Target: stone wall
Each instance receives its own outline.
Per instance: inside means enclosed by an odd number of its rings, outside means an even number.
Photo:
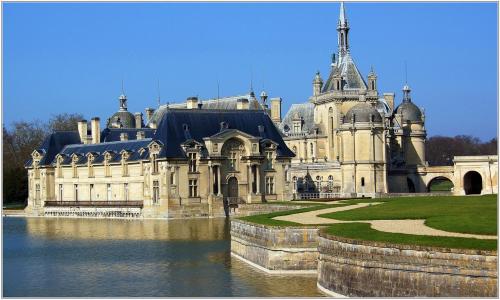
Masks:
[[[315,273],[317,269],[318,254],[317,250],[318,238],[318,228],[314,227],[275,227],[256,224],[251,223],[240,220],[231,220],[231,253],[235,256],[246,261],[256,267],[269,273]]]
[[[255,203],[257,204],[239,204],[237,209],[230,208],[230,216],[233,217],[249,216],[251,215],[271,213],[273,212],[290,210],[304,208],[304,206],[298,205],[288,205],[268,203],[266,204],[261,204]]]
[[[332,295],[339,295],[358,297],[497,297],[497,251],[487,251],[437,248],[432,247],[410,246],[364,241],[360,241],[330,236],[320,230],[319,239],[318,288]]]

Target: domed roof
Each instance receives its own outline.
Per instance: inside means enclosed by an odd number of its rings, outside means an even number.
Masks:
[[[127,111],[119,111],[114,114],[113,114],[109,120],[107,128],[108,127],[113,127],[112,124],[116,123],[119,121],[122,126],[122,128],[135,128],[135,118],[133,114]]]
[[[396,110],[396,114],[402,114],[402,121],[404,122],[409,121],[413,122],[422,120],[422,113],[420,109],[413,102],[409,101],[404,101],[406,102],[403,102],[398,106]]]
[[[402,122],[406,122],[408,121],[413,122],[417,122],[422,121],[422,113],[420,109],[413,103],[412,103],[410,94],[411,90],[408,84],[405,84],[403,88],[403,101],[396,109],[395,114],[402,114]]]
[[[373,116],[373,122],[382,122],[382,117],[376,108],[369,103],[364,102],[354,105],[346,114],[344,121],[346,123],[351,122],[354,114],[354,122],[370,122],[371,116]]]

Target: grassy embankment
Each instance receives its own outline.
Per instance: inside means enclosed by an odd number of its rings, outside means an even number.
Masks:
[[[487,195],[485,196],[445,196],[423,197],[409,197],[361,200],[349,200],[346,204],[328,205],[320,205],[303,209],[241,218],[248,221],[273,226],[302,226],[297,223],[280,221],[271,219],[279,215],[288,215],[300,212],[308,211],[363,202],[385,202],[381,204],[352,210],[320,215],[322,217],[330,218],[348,221],[401,219],[424,219],[427,226],[446,231],[472,234],[497,235],[497,195]],[[471,238],[441,237],[390,233],[377,231],[371,228],[369,224],[352,222],[354,223],[330,224],[326,230],[330,234],[343,237],[364,240],[437,247],[491,250],[497,250],[497,240],[482,240]]]

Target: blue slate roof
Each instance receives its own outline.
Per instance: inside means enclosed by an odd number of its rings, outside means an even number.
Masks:
[[[40,161],[41,166],[50,164],[58,153],[67,145],[72,144],[80,144],[81,142],[80,137],[77,131],[55,131],[45,138],[44,142],[42,144],[37,150],[40,150],[45,153]],[[25,166],[31,166],[32,158],[31,158],[26,162]]]
[[[46,153],[41,161],[41,165],[56,165],[55,157],[59,153],[64,157],[62,164],[71,164],[73,154],[79,154],[78,165],[87,164],[87,154],[91,152],[95,155],[94,163],[98,164],[104,162],[104,152],[112,152],[111,163],[121,161],[121,151],[126,150],[130,151],[128,161],[134,161],[148,159],[149,155],[148,145],[155,139],[164,145],[159,157],[184,159],[186,156],[180,145],[188,141],[195,141],[204,145],[203,138],[210,137],[222,131],[235,129],[255,137],[260,137],[260,142],[264,143],[271,140],[278,144],[277,157],[294,157],[293,152],[286,146],[278,129],[267,114],[261,110],[214,110],[192,109],[167,109],[156,129],[145,128],[137,129],[104,129],[101,134],[101,144],[81,144],[78,132],[57,132],[50,135],[44,142],[40,149]],[[136,141],[136,134],[139,130],[144,131],[147,138]],[[122,132],[128,133],[130,141],[119,141]],[[207,149],[202,147],[202,157],[207,155]],[[226,123],[227,127],[221,128],[222,122]],[[31,160],[26,163],[27,167],[31,166]]]
[[[98,154],[94,160],[95,164],[104,162],[104,152],[111,152],[112,156],[111,163],[121,161],[121,156],[120,152],[123,150],[127,150],[131,152],[130,156],[128,160],[132,160],[146,159],[149,155],[147,146],[153,140],[149,138],[150,139],[145,139],[130,141],[122,141],[93,144],[79,144],[66,146],[60,153],[66,157],[61,164],[71,164],[71,155],[74,153],[81,155],[80,159],[77,162],[77,164],[83,164],[87,163],[87,154],[91,152]],[[139,150],[144,147],[146,151],[140,155]],[[56,163],[55,158],[52,164]]]
[[[120,141],[120,137],[121,133],[127,133],[128,135],[128,139],[131,140],[136,140],[137,138],[137,132],[142,131],[143,131],[145,135],[143,136],[146,138],[153,138],[155,129],[149,128],[105,128],[101,133],[100,143],[107,142],[109,142]]]
[[[160,140],[166,146],[160,154],[161,157],[176,158],[184,158],[185,154],[181,147],[181,144],[191,139],[204,144],[203,138],[212,136],[222,131],[220,123],[224,122],[228,125],[226,129],[235,129],[256,137],[267,138],[277,143],[277,157],[294,157],[293,152],[287,147],[282,138],[280,133],[268,115],[263,110],[214,110],[192,109],[168,109],[163,116],[156,131],[154,138]],[[263,132],[259,131],[259,126],[263,126]],[[188,130],[185,129],[187,125]]]

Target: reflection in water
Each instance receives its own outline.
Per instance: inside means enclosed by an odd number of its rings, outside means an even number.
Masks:
[[[136,296],[150,297],[167,296],[241,297],[262,296],[322,296],[316,289],[316,276],[282,276],[263,273],[230,256],[229,219],[151,220],[120,220],[52,218],[3,218],[3,296],[88,296],[113,296],[117,297]]]

